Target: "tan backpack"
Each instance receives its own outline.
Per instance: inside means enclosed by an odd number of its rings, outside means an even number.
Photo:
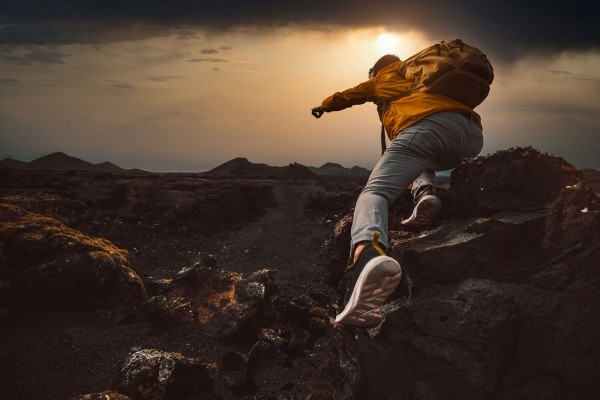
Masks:
[[[416,82],[413,92],[427,92],[440,94],[449,97],[473,108],[479,105],[487,96],[494,77],[493,68],[485,54],[475,47],[465,43],[459,39],[439,43],[423,50],[407,59],[401,64],[399,72],[405,79]]]
[[[406,79],[416,83],[412,93],[425,92],[441,94],[474,108],[483,102],[489,93],[490,87],[494,77],[493,67],[484,53],[475,47],[464,43],[460,38],[455,40],[445,41],[427,48],[400,63],[399,74]],[[386,151],[385,129],[382,123],[381,132],[381,140],[382,154]],[[394,97],[386,102],[395,101]]]

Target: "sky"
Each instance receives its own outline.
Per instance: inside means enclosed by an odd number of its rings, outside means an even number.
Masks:
[[[94,163],[109,161],[123,167],[159,171],[204,171],[238,156],[253,162],[284,166],[292,162],[316,166],[329,162],[372,168],[380,155],[379,122],[374,104],[369,103],[314,119],[309,112],[327,96],[366,81],[368,70],[380,56],[390,52],[403,59],[439,41],[459,38],[482,49],[494,66],[495,78],[488,98],[476,110],[482,117],[485,142],[482,155],[517,146],[529,146],[563,157],[579,168],[600,168],[600,1],[476,0],[386,1],[190,0],[0,0],[0,155],[27,161],[58,150]]]

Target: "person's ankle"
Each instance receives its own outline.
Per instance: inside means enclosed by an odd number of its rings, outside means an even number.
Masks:
[[[356,247],[354,253],[353,260],[355,263],[359,256],[362,251],[366,246],[369,242],[360,242]]]
[[[420,187],[416,193],[415,194],[414,199],[415,203],[417,202],[422,198],[428,195],[436,195],[436,191],[434,186],[432,185],[425,185],[421,187]]]

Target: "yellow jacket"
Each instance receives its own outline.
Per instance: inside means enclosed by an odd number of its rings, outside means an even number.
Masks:
[[[481,117],[468,106],[443,95],[431,93],[412,93],[414,82],[404,79],[397,71],[403,62],[399,61],[381,69],[375,77],[352,88],[334,94],[323,101],[321,106],[325,112],[337,111],[370,101],[376,104],[380,119],[385,128],[388,137],[391,141],[404,129],[418,121],[434,113],[442,111],[454,111],[468,113],[476,119],[477,123],[481,126]]]

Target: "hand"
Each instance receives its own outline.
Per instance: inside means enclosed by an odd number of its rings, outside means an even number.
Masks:
[[[319,107],[315,107],[311,109],[311,113],[314,117],[318,119],[319,118],[324,114],[325,110],[320,106]]]

